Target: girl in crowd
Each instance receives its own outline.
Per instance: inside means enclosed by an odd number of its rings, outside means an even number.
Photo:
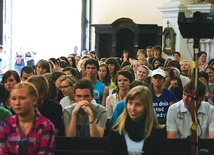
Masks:
[[[63,95],[60,89],[60,83],[62,82],[60,82],[63,77],[64,77],[65,73],[63,72],[53,72],[50,77],[49,82],[49,89],[48,98],[49,98],[59,103],[60,101],[63,97]]]
[[[59,59],[61,63],[63,60],[66,62],[67,66],[70,66],[70,63],[67,57],[63,56],[62,55]],[[64,66],[64,68],[65,68],[65,67]]]
[[[98,80],[99,80],[107,86],[109,90],[109,94],[112,94],[112,91],[116,86],[112,80],[111,82],[111,79],[109,71],[108,65],[104,63],[105,64],[101,64],[99,67],[98,74]]]
[[[158,124],[154,111],[153,106],[152,94],[148,87],[142,86],[136,86],[130,90],[127,96],[126,101],[126,105],[124,110],[117,120],[112,129],[109,136],[108,149],[108,155],[122,155],[135,154],[156,155],[165,155],[165,146],[164,129],[163,131],[164,126]]]
[[[132,67],[135,75],[135,79],[137,75],[137,70],[139,66],[143,65],[143,61],[141,60],[133,60],[131,67]]]
[[[75,103],[75,100],[73,96],[74,92],[74,85],[76,81],[76,79],[71,75],[65,75],[61,80],[61,82],[60,87],[62,92],[64,96],[60,101],[60,103],[63,109],[67,106],[71,105],[71,104]]]
[[[69,66],[74,67],[72,68],[77,68],[76,65],[75,58],[72,56],[70,56],[67,58],[69,62]]]
[[[209,81],[208,80],[207,90],[210,94],[214,94],[214,67],[212,66],[208,66],[205,70],[205,71],[208,75],[208,79]]]
[[[129,54],[129,52],[126,48],[123,52],[122,57],[120,59],[122,63],[126,61],[130,61],[128,62],[132,63],[132,59]]]
[[[152,62],[152,66],[153,70],[157,69],[157,66],[162,64],[163,66],[164,64],[164,60],[161,58],[154,58]]]
[[[143,49],[139,49],[136,55],[136,58],[139,60],[145,58],[147,58],[147,54],[145,50]]]
[[[171,83],[171,79],[174,78],[174,71],[172,69],[168,68],[163,68],[163,69],[165,72],[165,77],[164,88],[168,89]]]
[[[80,78],[80,73],[77,68],[74,68],[69,66],[69,67],[64,68],[63,71],[66,75],[73,75],[73,77],[77,80],[81,79]]]
[[[43,75],[45,73],[50,73],[50,65],[48,61],[43,59],[41,59],[36,63],[35,70],[36,75]]]
[[[50,58],[49,61],[52,61],[54,65],[54,69],[53,67],[52,72],[54,72],[59,71],[57,72],[62,71],[62,69],[60,65],[60,61],[58,57],[57,59],[55,58]]]
[[[126,96],[129,90],[129,86],[132,81],[133,81],[135,77],[134,76],[130,71],[126,70],[119,70],[115,77],[115,83],[117,87],[116,92],[111,95],[109,95],[106,99],[106,107],[108,111],[108,119],[110,119],[112,115],[113,111],[113,110],[115,106],[119,101],[127,99],[126,98]]]
[[[208,87],[208,83],[209,79],[208,74],[204,71],[200,71],[198,75],[200,81],[201,80],[206,86],[205,101],[206,101],[213,105],[214,101],[214,94],[209,93],[207,87]]]
[[[181,80],[179,77],[175,76],[176,77],[171,78],[169,88],[168,86],[168,90],[171,90],[173,93],[174,91],[174,93],[176,97],[176,101],[180,101],[182,99],[183,93],[183,88]]]
[[[149,68],[147,66],[143,65],[142,65],[138,67],[137,72],[136,79],[142,81],[143,81],[148,77],[150,77],[150,72],[151,72]]]
[[[24,83],[19,83],[15,85],[11,91],[10,97],[11,105],[14,110],[16,114],[8,119],[1,122],[0,125],[0,155],[17,154],[54,154],[55,143],[54,136],[54,127],[52,123],[38,112],[35,109],[37,102],[38,93],[36,89],[33,84],[26,82],[22,82]]]
[[[115,81],[114,80],[116,74],[120,69],[120,65],[118,61],[117,62],[116,58],[111,57],[107,59],[105,63],[108,65],[109,70],[111,78],[111,81]]]
[[[88,61],[89,57],[85,56],[86,57],[81,57],[83,58],[79,61],[78,68],[78,69],[80,73],[80,78],[82,79],[87,77],[87,75],[84,65],[87,59]]]
[[[2,81],[3,85],[7,91],[6,92],[5,97],[3,101],[3,103],[2,101],[4,107],[9,110],[14,114],[14,112],[12,108],[11,107],[10,101],[9,99],[10,93],[12,89],[15,85],[16,84],[20,82],[21,82],[19,74],[14,70],[7,70],[9,71],[5,72],[2,78]]]
[[[75,61],[76,69],[78,65],[81,58],[81,56],[77,55],[75,57]]]
[[[191,79],[192,73],[191,67],[189,62],[186,60],[182,60],[181,62],[180,60],[180,64],[181,68],[180,66],[181,73],[182,75],[187,77]]]
[[[104,64],[107,58],[106,57],[102,57],[104,58],[101,58],[99,62],[100,64]]]

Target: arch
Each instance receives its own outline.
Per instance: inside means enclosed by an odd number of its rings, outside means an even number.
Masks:
[[[111,24],[112,26],[112,33],[113,37],[112,37],[114,45],[113,44],[113,49],[115,49],[115,55],[119,57],[121,56],[124,49],[125,49],[129,50],[130,56],[133,57],[135,56],[138,46],[138,37],[139,29],[137,24],[133,22],[134,21],[128,18],[120,18],[116,20]]]

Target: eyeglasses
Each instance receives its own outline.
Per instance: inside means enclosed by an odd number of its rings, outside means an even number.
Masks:
[[[73,75],[63,75],[65,76],[61,78],[60,82],[65,81],[63,80],[68,80],[70,84],[70,85],[74,85],[76,81]]]
[[[60,86],[60,89],[66,88],[65,89],[73,85],[68,85],[66,86]]]

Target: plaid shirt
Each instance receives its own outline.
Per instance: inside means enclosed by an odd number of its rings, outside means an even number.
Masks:
[[[17,123],[17,115],[15,115],[6,120],[2,121],[0,124],[0,154],[2,155],[15,154],[20,154],[20,150],[26,150],[24,154],[28,155],[32,154],[43,155],[50,155],[54,154],[55,145],[54,132],[54,126],[51,122],[51,121],[44,117],[36,111],[36,116],[34,124],[30,132],[25,136],[19,129]],[[27,147],[23,147],[23,144],[27,145],[25,146]]]

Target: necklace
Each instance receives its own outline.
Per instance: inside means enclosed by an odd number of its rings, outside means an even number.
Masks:
[[[124,100],[126,96],[126,95],[123,96],[118,94],[117,96],[118,100],[119,101]]]
[[[21,155],[25,155],[27,150],[28,144],[29,146],[30,137],[33,131],[33,128],[31,128],[30,131],[30,132],[26,138],[28,140],[24,141],[23,140],[21,135],[20,138],[20,143],[19,154]],[[22,130],[23,133],[25,133],[25,128],[21,128],[19,120],[17,118],[17,125],[20,130]],[[34,117],[32,123],[33,126],[32,127],[33,127],[35,122],[36,116],[35,112],[34,115]]]

